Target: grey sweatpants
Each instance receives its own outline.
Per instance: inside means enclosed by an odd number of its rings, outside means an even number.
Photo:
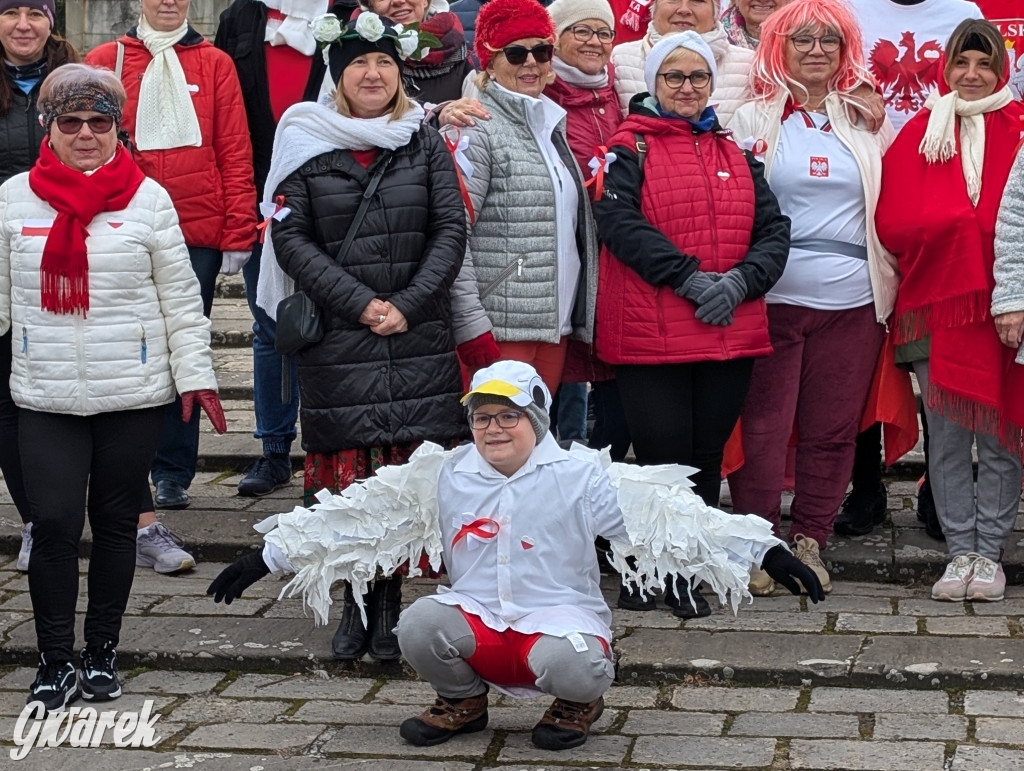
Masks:
[[[485,684],[466,660],[476,651],[476,641],[472,630],[459,608],[424,597],[417,600],[401,614],[396,631],[403,656],[424,680],[428,681],[438,694],[449,699],[460,699],[479,695],[485,691]],[[597,699],[610,687],[614,679],[614,666],[606,655],[600,638],[582,634],[587,650],[578,652],[567,638],[543,635],[533,646],[527,657],[528,666],[536,676],[536,687],[544,692],[569,701],[588,703]]]
[[[974,552],[996,562],[1013,529],[1020,501],[1022,476],[1021,459],[1001,445],[998,437],[971,431],[926,408],[929,434],[929,459],[928,472],[937,512],[950,556],[955,557]],[[927,394],[929,373],[928,360],[912,363],[923,395]],[[972,446],[976,441],[978,461],[977,492],[976,497],[972,472]]]

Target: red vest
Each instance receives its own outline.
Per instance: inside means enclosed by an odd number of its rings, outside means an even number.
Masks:
[[[685,254],[699,258],[702,270],[723,273],[743,260],[749,247],[754,218],[755,195],[752,177],[743,153],[727,135],[712,133],[694,134],[687,121],[631,115],[623,124],[611,144],[635,150],[635,133],[644,134],[647,148],[641,197],[643,215]],[[726,327],[708,325],[696,319],[694,303],[677,296],[670,286],[651,286],[603,247],[600,258],[596,321],[597,350],[599,358],[613,364],[683,363],[765,355],[771,352],[764,299],[741,302],[734,314],[734,323]]]

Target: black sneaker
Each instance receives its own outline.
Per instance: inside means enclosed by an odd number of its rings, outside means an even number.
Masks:
[[[866,535],[884,521],[887,508],[887,492],[883,484],[879,483],[877,488],[872,490],[854,488],[845,497],[838,515],[834,523],[834,532],[841,535],[853,536]]]
[[[26,703],[41,702],[47,712],[62,710],[80,695],[75,667],[70,661],[55,659],[52,654],[40,653],[38,669],[35,679],[31,685]]]
[[[94,701],[105,701],[115,699],[121,696],[122,692],[118,676],[116,651],[113,644],[108,641],[99,646],[87,645],[81,652],[81,679],[82,695],[84,699]]]
[[[292,473],[289,455],[275,456],[262,456],[255,461],[237,487],[238,496],[247,497],[257,497],[266,495],[290,483]]]

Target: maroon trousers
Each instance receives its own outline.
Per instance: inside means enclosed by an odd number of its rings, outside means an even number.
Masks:
[[[799,440],[796,451],[795,496],[792,504],[790,538],[800,533],[815,540],[824,550],[850,477],[857,433],[885,329],[875,321],[873,304],[847,310],[821,310],[782,304],[768,304],[768,318],[773,354],[757,360],[741,420],[745,464],[729,478],[734,512],[756,514],[769,520],[780,537],[781,501],[788,443],[795,424]]]

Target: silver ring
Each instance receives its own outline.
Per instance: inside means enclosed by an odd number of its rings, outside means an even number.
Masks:
[[[379,322],[384,322],[386,318],[386,315],[379,315]]]

